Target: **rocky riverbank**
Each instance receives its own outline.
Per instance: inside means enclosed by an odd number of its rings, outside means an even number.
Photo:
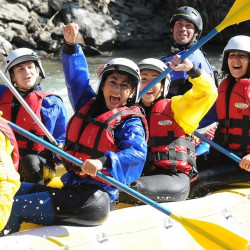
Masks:
[[[80,35],[78,41],[84,47],[85,51],[88,55],[98,55],[116,48],[137,47],[146,46],[150,47],[166,43],[171,39],[169,26],[168,24],[172,13],[177,7],[187,5],[196,8],[202,15],[204,22],[204,27],[203,34],[206,34],[219,24],[225,17],[234,2],[233,0],[223,0],[211,1],[195,0],[191,1],[183,0],[77,0],[70,1],[66,0],[0,0],[0,56],[3,58],[12,50],[19,47],[27,47],[39,51],[39,55],[49,56],[51,57],[59,55],[63,41],[62,26],[70,22],[75,22],[79,24],[80,28]],[[250,34],[250,21],[241,24],[232,26],[227,28],[214,38],[210,43],[216,43],[216,45],[224,44],[232,35],[239,34]]]

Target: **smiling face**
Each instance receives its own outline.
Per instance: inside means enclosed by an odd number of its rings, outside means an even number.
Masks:
[[[150,107],[156,99],[158,99],[161,95],[163,90],[163,86],[161,82],[160,82],[156,84],[146,93],[146,94],[142,96],[142,102],[145,107]],[[140,91],[143,89],[158,76],[159,76],[160,73],[156,71],[152,70],[146,70],[146,69],[141,71],[142,84],[140,90]]]
[[[233,51],[229,53],[228,60],[228,65],[231,75],[237,80],[241,79],[246,73],[248,69],[249,63],[249,58],[247,54],[243,52],[237,51]]]
[[[39,75],[39,69],[38,69],[33,61],[28,61],[14,66],[14,68],[11,75],[12,81],[16,83],[16,84],[19,89],[26,90],[33,88],[36,83],[37,79]]]
[[[183,19],[178,19],[174,24],[172,32],[173,32],[173,38],[177,44],[185,45],[185,44],[189,43],[193,36],[195,32],[195,26],[193,23]]]
[[[128,98],[132,98],[136,90],[135,88],[133,89],[131,84],[130,79],[127,75],[116,72],[112,72],[106,79],[102,88],[103,94],[107,108],[112,111],[114,108],[118,108],[122,106],[126,105]]]

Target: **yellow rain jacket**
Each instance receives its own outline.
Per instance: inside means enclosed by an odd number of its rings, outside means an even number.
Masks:
[[[10,215],[12,207],[13,199],[14,196],[20,186],[20,178],[18,172],[15,170],[12,159],[11,154],[14,148],[11,143],[7,136],[0,130],[0,230],[2,230],[6,224]]]
[[[189,77],[189,81],[193,84],[193,87],[182,96],[176,96],[172,97],[172,101],[171,106],[176,121],[184,130],[186,134],[191,134],[199,125],[199,123],[204,116],[210,109],[217,99],[218,93],[217,89],[210,75],[203,70],[202,69],[202,73],[198,78],[193,78]]]

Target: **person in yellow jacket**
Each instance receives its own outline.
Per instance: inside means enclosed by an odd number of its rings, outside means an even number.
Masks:
[[[129,185],[132,188],[157,202],[178,201],[184,200],[188,197],[190,190],[190,183],[197,179],[195,144],[193,134],[194,130],[198,127],[200,122],[215,102],[218,95],[216,87],[210,75],[205,71],[200,69],[187,58],[181,63],[180,55],[176,55],[168,63],[171,68],[176,71],[185,71],[189,76],[189,80],[192,84],[192,88],[182,95],[175,96],[170,99],[166,97],[168,92],[170,81],[168,76],[161,81],[157,83],[143,96],[140,102],[145,111],[149,127],[149,134],[147,160],[142,172],[142,176]],[[145,88],[148,84],[163,72],[167,67],[163,62],[158,59],[152,58],[146,58],[138,64],[142,81],[141,90]],[[141,203],[128,195],[126,193],[120,192],[119,201],[126,203]]]
[[[19,158],[18,150],[15,137],[11,129],[8,124],[0,120],[0,230],[2,230],[5,226],[8,221],[11,211],[13,202],[13,198],[20,186],[20,177],[17,171],[18,164]]]

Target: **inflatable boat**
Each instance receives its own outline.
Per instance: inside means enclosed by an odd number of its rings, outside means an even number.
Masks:
[[[105,221],[103,225],[94,227],[80,227],[59,225],[39,227],[22,231],[11,235],[0,238],[0,249],[5,250],[16,249],[20,250],[29,249],[37,250],[52,249],[65,249],[112,250],[151,249],[163,250],[168,249],[207,249],[207,236],[202,235],[198,237],[189,230],[186,229],[184,222],[178,222],[165,214],[148,205],[133,206],[129,206],[125,204],[118,204],[118,209],[111,212],[109,218]],[[218,238],[222,238],[221,247],[216,248],[210,243],[211,249],[250,249],[250,216],[248,216],[250,209],[250,187],[245,186],[244,188],[232,188],[218,191],[201,198],[193,199],[184,201],[165,203],[161,203],[162,206],[175,212],[175,214],[200,222],[200,227],[204,226],[202,222],[209,222],[208,226],[216,226],[214,229],[222,228],[222,231],[218,231]],[[224,237],[224,233],[229,232],[237,236],[241,245],[237,242],[233,243],[231,238]],[[227,246],[227,242],[231,244],[229,248]],[[213,243],[213,239],[209,240]]]

